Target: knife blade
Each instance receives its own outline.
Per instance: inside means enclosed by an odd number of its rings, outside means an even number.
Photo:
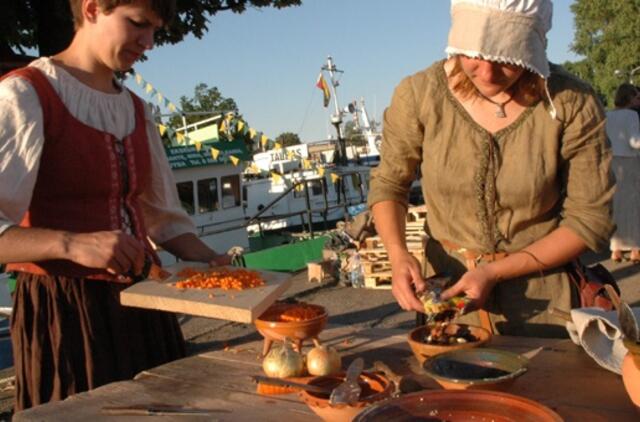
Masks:
[[[352,404],[358,400],[361,392],[361,388],[358,382],[358,380],[364,368],[364,361],[360,356],[353,361],[351,363],[347,369],[344,382],[337,386],[331,393],[329,401],[330,405],[345,404]]]
[[[120,416],[133,415],[156,416],[174,416],[178,415],[191,416],[211,416],[216,413],[231,413],[231,410],[219,409],[209,409],[189,408],[170,406],[132,405],[134,406],[107,406],[102,408],[102,413],[107,415]]]

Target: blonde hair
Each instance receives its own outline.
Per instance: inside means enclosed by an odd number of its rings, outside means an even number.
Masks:
[[[543,78],[537,74],[527,69],[525,70],[513,86],[513,91],[521,94],[526,105],[532,105],[545,96],[545,82]],[[448,77],[455,81],[451,89],[465,99],[478,94],[477,89],[471,80],[464,72],[458,56],[454,56],[454,65]]]
[[[147,1],[152,10],[161,18],[164,24],[170,23],[174,16],[176,5],[176,0],[144,0]],[[76,30],[81,27],[83,23],[82,8],[82,4],[83,0],[69,0],[70,7],[73,17],[74,23],[74,27]],[[105,13],[109,13],[118,6],[132,3],[136,0],[96,0],[99,6]]]

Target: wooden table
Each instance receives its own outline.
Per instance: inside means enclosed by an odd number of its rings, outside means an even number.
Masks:
[[[159,404],[221,410],[214,418],[221,421],[306,421],[318,419],[295,394],[275,396],[259,396],[249,376],[262,373],[259,355],[262,345],[258,340],[232,349],[212,351],[169,363],[140,373],[134,380],[113,383],[88,392],[75,395],[64,401],[47,404],[16,414],[13,421],[59,420],[70,421],[101,421],[134,420],[133,416],[108,416],[101,413],[102,406],[124,406],[140,404]],[[536,400],[555,410],[568,421],[637,421],[640,417],[627,395],[620,376],[601,368],[579,348],[568,340],[560,340],[497,336],[492,340],[491,347],[522,353],[529,357],[531,363],[529,371],[517,380],[508,392]],[[369,367],[377,360],[383,361],[399,374],[406,374],[417,370],[417,362],[409,350],[405,331],[374,329],[355,333],[351,327],[330,327],[321,334],[321,340],[342,350],[344,366],[356,356],[362,356]],[[144,416],[144,420],[211,420],[203,417],[191,416]],[[430,388],[439,388],[432,380],[420,375],[420,382]]]

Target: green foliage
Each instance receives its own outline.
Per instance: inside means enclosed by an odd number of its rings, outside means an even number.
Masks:
[[[344,131],[345,145],[349,146],[353,145],[354,146],[362,146],[366,145],[366,139],[362,133],[361,129],[357,128],[353,121],[347,121],[345,125]]]
[[[592,85],[611,105],[615,90],[620,83],[628,81],[632,70],[640,65],[640,0],[576,0],[570,7],[575,16],[575,32],[572,50],[586,58],[582,61],[575,63],[566,63],[565,67]],[[633,77],[635,83],[640,82],[640,70]]]
[[[301,144],[300,138],[297,134],[290,132],[286,132],[282,133],[276,137],[275,141],[284,147],[286,147]]]
[[[187,124],[191,124],[204,119],[220,114],[224,114],[231,112],[238,114],[238,108],[235,102],[232,98],[224,98],[217,87],[209,87],[204,83],[198,83],[194,89],[194,96],[190,98],[183,96],[180,99],[180,110],[186,113],[185,119]],[[169,125],[175,128],[183,127],[182,116],[176,115],[169,119]],[[194,112],[210,113],[210,115],[203,114],[193,115],[187,115]]]
[[[73,23],[67,0],[48,0],[44,1],[24,0],[3,0],[0,16],[0,52],[10,47],[22,53],[25,48],[37,48],[41,56],[54,54],[65,48],[69,43],[73,35]],[[302,4],[302,0],[177,0],[176,19],[164,30],[159,32],[156,37],[156,42],[161,45],[167,43],[175,44],[183,40],[187,35],[191,34],[201,39],[211,25],[210,18],[223,11],[242,13],[249,7],[254,8],[274,7],[278,9]]]

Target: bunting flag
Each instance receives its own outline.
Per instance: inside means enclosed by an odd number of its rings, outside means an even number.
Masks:
[[[257,133],[257,131],[255,129],[251,128],[249,130],[249,135],[250,139],[256,138],[255,137]]]
[[[164,136],[167,130],[167,127],[165,125],[159,124],[158,127],[158,131],[159,129],[160,136]]]
[[[172,112],[176,112],[177,110],[177,108],[173,103],[169,102],[168,107],[168,109]]]
[[[240,121],[238,121],[237,127],[237,131],[240,132],[241,132],[244,127],[244,123],[241,119]]]
[[[328,85],[321,71],[316,82],[316,87],[317,87],[323,91],[323,101],[324,107],[328,107],[330,99],[330,93]]]
[[[162,94],[163,93],[157,92],[157,99],[159,103],[164,105],[163,98],[164,98]]]
[[[142,80],[143,80],[141,75],[138,73],[136,73],[135,76],[135,80],[138,85],[141,85],[142,84]]]
[[[181,133],[176,133],[176,138],[179,144],[184,143],[185,139],[185,135]]]
[[[274,142],[274,149],[278,150],[282,148],[282,145],[280,143],[276,142],[275,144]]]
[[[272,180],[276,183],[278,183],[282,180],[282,176],[277,173],[274,172],[270,172]]]
[[[264,147],[267,143],[268,142],[268,138],[267,136],[263,134],[260,141],[262,146]]]
[[[201,142],[197,141],[196,140],[195,145],[196,151],[200,152],[202,146]]]
[[[333,183],[336,183],[340,178],[340,176],[334,173],[331,173],[331,179]]]
[[[210,153],[211,151],[211,155],[214,160],[217,160],[220,153],[220,150],[219,150],[215,148],[211,148]]]
[[[219,128],[219,132],[226,132],[226,122],[224,120],[220,123]]]
[[[240,161],[240,159],[232,155],[229,156],[229,157],[234,166],[237,166]]]
[[[304,189],[304,185],[302,184],[298,184],[295,186],[295,190],[299,192],[303,191]]]
[[[318,174],[322,177],[324,176],[325,172],[325,168],[323,167],[317,167]]]
[[[303,169],[307,170],[311,169],[311,161],[307,159],[303,159],[302,161]]]
[[[154,90],[153,86],[149,83],[147,83],[145,87],[145,92],[149,94],[150,93]]]

